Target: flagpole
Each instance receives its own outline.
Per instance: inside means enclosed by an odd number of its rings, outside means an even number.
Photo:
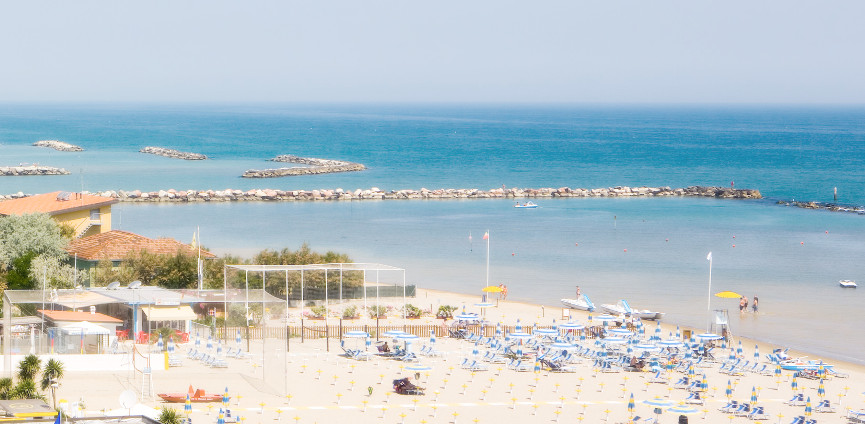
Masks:
[[[486,283],[485,287],[490,285],[489,284],[489,271],[490,249],[490,242],[488,234],[489,234],[489,230],[487,230],[486,235],[487,247],[486,268]]]
[[[712,264],[713,259],[711,251],[706,258],[709,260],[709,267],[708,296],[707,309],[708,313],[707,334],[711,328],[711,288]]]

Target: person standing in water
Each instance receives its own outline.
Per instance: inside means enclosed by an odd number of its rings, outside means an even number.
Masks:
[[[753,297],[753,301],[752,308],[753,313],[757,313],[758,311],[758,298],[755,294]]]
[[[576,298],[579,299],[581,298],[581,290],[580,286],[576,286]]]

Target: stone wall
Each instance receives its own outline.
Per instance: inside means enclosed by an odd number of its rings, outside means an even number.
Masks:
[[[34,165],[29,165],[26,166],[0,167],[0,176],[27,176],[50,175],[66,175],[70,172],[62,168]]]
[[[208,159],[206,155],[197,153],[185,152],[164,148],[162,147],[148,146],[138,151],[140,152],[157,155],[171,158],[187,160],[203,160]]]
[[[345,172],[361,171],[367,169],[364,165],[357,163],[334,160],[315,158],[308,158],[291,155],[281,155],[269,160],[276,162],[283,162],[309,165],[309,167],[298,167],[255,170],[251,169],[243,173],[242,177],[247,178],[270,178],[290,176],[309,175]]]
[[[45,147],[54,149],[59,151],[72,152],[79,152],[84,150],[82,147],[68,143],[57,140],[41,140],[34,143],[33,142],[33,146],[40,147]]]

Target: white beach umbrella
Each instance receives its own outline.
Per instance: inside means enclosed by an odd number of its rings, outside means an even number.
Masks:
[[[367,333],[368,332],[358,330],[354,330],[352,331],[344,332],[343,337],[350,338],[366,338],[371,336]]]

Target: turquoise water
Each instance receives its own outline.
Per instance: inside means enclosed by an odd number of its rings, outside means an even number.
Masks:
[[[0,165],[28,162],[67,167],[74,174],[63,177],[20,177],[0,179],[0,193],[60,190],[276,188],[281,189],[467,187],[604,187],[620,185],[730,185],[759,189],[769,198],[832,201],[832,187],[838,187],[840,202],[865,205],[865,109],[813,108],[770,109],[721,107],[497,107],[345,105],[341,106],[122,106],[0,106]],[[732,290],[761,298],[761,315],[732,316],[732,332],[865,364],[858,341],[865,339],[859,320],[863,289],[842,291],[836,284],[839,279],[865,280],[865,216],[779,207],[768,201],[663,198],[657,199],[541,199],[537,210],[515,210],[507,200],[394,201],[164,205],[116,205],[114,226],[153,237],[168,236],[188,242],[196,226],[201,226],[203,243],[219,253],[249,254],[264,248],[296,247],[306,240],[317,250],[347,251],[355,260],[381,262],[407,269],[407,279],[427,287],[472,293],[484,285],[486,249],[480,236],[491,230],[491,282],[508,284],[511,298],[556,305],[559,298],[572,296],[577,283],[598,305],[626,297],[633,306],[666,311],[668,320],[701,327],[706,320],[709,251],[713,252],[712,291]],[[366,172],[265,180],[239,179],[243,170],[270,166],[262,159],[288,153],[362,162],[371,168]],[[157,145],[208,154],[211,161],[185,162],[136,153],[144,145]],[[59,139],[87,147],[86,153],[63,153],[28,146],[35,140]],[[713,299],[712,307],[736,310],[737,302]]]

